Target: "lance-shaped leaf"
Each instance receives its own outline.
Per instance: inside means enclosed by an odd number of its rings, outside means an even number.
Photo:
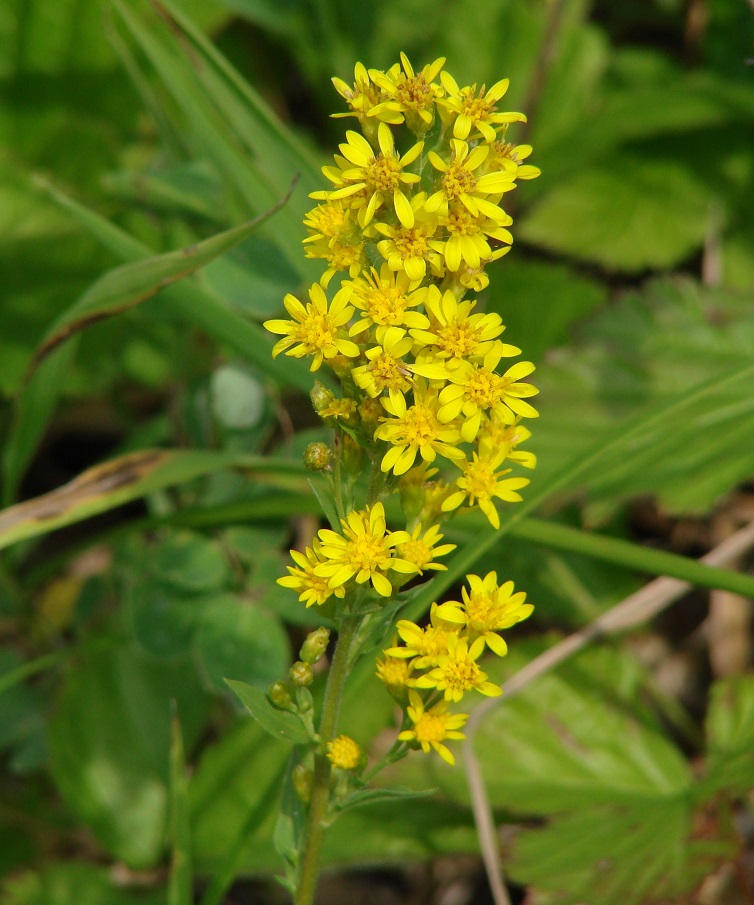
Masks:
[[[0,549],[22,540],[37,536],[109,510],[160,489],[189,481],[197,477],[227,468],[243,468],[255,473],[264,481],[276,484],[275,471],[283,484],[288,484],[302,468],[295,464],[235,453],[181,450],[144,450],[122,456],[87,470],[69,483],[49,493],[9,508],[0,512]]]

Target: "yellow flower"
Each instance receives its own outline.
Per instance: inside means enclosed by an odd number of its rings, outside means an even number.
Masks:
[[[407,709],[408,715],[414,725],[412,729],[404,730],[398,735],[398,739],[419,745],[425,753],[429,753],[431,747],[452,767],[455,763],[454,756],[442,742],[447,739],[456,740],[463,740],[466,736],[458,730],[463,726],[468,718],[468,714],[450,714],[447,710],[447,703],[443,700],[428,710],[425,710],[424,704],[419,694],[413,690],[409,690],[410,704]]]
[[[348,398],[333,399],[329,404],[318,410],[318,414],[324,419],[331,418],[349,423],[353,422],[358,408],[358,404],[355,400]]]
[[[483,174],[474,173],[488,157],[490,149],[488,145],[479,145],[471,149],[467,142],[452,138],[450,143],[452,152],[449,162],[445,162],[435,151],[429,151],[428,158],[433,167],[442,173],[440,189],[428,197],[424,208],[431,213],[447,210],[450,203],[459,202],[465,206],[474,217],[486,216],[502,223],[507,219],[506,213],[487,197],[500,195],[515,188],[516,166],[509,161],[504,161],[506,165],[503,169]]]
[[[493,144],[491,158],[493,165],[502,165],[505,160],[512,161],[516,166],[516,179],[526,180],[537,178],[541,173],[540,168],[526,164],[521,164],[532,152],[532,145],[517,145],[507,142],[503,139]]]
[[[518,422],[521,420],[517,417],[513,424],[508,423],[506,419],[501,420],[493,416],[486,421],[477,437],[477,446],[480,453],[484,456],[488,456],[494,452],[504,452],[505,458],[527,468],[534,468],[536,464],[536,455],[528,451],[515,449],[518,445],[531,437],[531,432]]]
[[[497,342],[485,356],[483,366],[476,366],[468,362],[461,362],[457,368],[448,372],[447,379],[452,382],[440,392],[438,418],[443,423],[454,421],[462,414],[465,419],[460,429],[464,441],[473,442],[480,428],[482,412],[493,412],[500,420],[509,424],[514,421],[514,414],[536,416],[536,410],[519,398],[524,395],[534,395],[539,391],[530,384],[517,383],[515,378],[531,373],[535,368],[531,362],[520,362],[513,366],[503,375],[496,374],[494,370],[502,356],[519,354],[520,349]]]
[[[439,58],[424,67],[421,72],[415,73],[406,55],[400,54],[402,69],[398,64],[385,73],[372,69],[369,74],[373,82],[381,88],[386,99],[372,108],[369,113],[387,123],[399,124],[405,121],[411,130],[418,134],[426,131],[432,124],[434,117],[434,102],[443,92],[441,86],[433,83],[445,63],[445,58]]]
[[[406,335],[405,331],[397,327],[387,327],[381,335],[381,344],[366,351],[367,363],[353,369],[352,376],[355,383],[372,397],[378,397],[386,388],[391,395],[405,393],[411,389],[411,368],[401,360],[411,351],[413,340]]]
[[[352,112],[338,113],[332,114],[332,118],[342,118],[356,115],[364,129],[368,124],[368,120],[371,115],[370,111],[381,100],[382,96],[379,87],[372,83],[366,68],[362,63],[356,62],[354,72],[354,81],[352,87],[339,78],[333,77],[332,82],[336,90],[346,100]]]
[[[476,690],[487,696],[496,696],[502,693],[499,686],[486,680],[488,675],[482,671],[476,662],[484,649],[485,643],[483,638],[478,638],[469,646],[467,639],[451,633],[447,640],[448,645],[447,652],[439,655],[437,659],[437,665],[426,674],[413,681],[414,686],[420,688],[435,688],[439,691],[443,691],[445,700],[458,702],[468,690]]]
[[[375,439],[387,441],[391,446],[382,459],[381,468],[384,472],[392,471],[397,475],[402,475],[412,467],[418,453],[425,462],[432,462],[438,454],[451,460],[464,459],[464,453],[455,446],[460,442],[460,432],[455,428],[441,423],[437,418],[438,400],[438,390],[427,386],[423,380],[418,380],[414,390],[414,404],[408,407],[405,398],[399,394],[393,394],[389,397],[381,399],[382,405],[391,417],[385,418],[374,434]]]
[[[408,695],[408,684],[414,664],[408,659],[391,656],[386,654],[384,658],[377,660],[377,676],[385,685],[391,696],[398,702],[405,702]]]
[[[485,84],[477,91],[476,85],[460,88],[455,80],[447,72],[442,72],[440,77],[447,94],[446,98],[437,100],[447,117],[453,118],[453,134],[456,139],[464,140],[468,138],[473,127],[477,129],[487,143],[494,142],[496,138],[496,127],[513,122],[526,121],[524,114],[513,112],[498,113],[496,105],[506,92],[509,85],[509,79],[500,80],[487,91]]]
[[[398,545],[397,550],[399,556],[415,565],[421,575],[425,569],[440,570],[446,570],[447,566],[433,561],[435,557],[446,555],[457,547],[453,544],[445,544],[437,546],[444,536],[439,533],[439,526],[433,525],[422,535],[422,527],[419,523],[411,534],[410,540]]]
[[[354,771],[360,768],[364,762],[364,755],[359,746],[354,740],[342,734],[327,743],[327,757],[333,766],[342,770],[349,771]]]
[[[410,574],[415,573],[415,565],[393,555],[395,546],[406,541],[411,536],[405,531],[387,532],[383,504],[378,502],[362,511],[351,511],[346,518],[341,520],[343,535],[328,529],[321,529],[318,534],[321,544],[321,555],[325,560],[314,569],[316,575],[327,579],[330,588],[342,587],[353,577],[358,585],[370,581],[378,594],[388,597],[394,592],[392,586],[384,573],[389,570]]]
[[[287,566],[289,575],[277,579],[277,583],[282,586],[293,589],[299,592],[299,600],[306,603],[307,608],[315,604],[322,605],[332,596],[342,599],[346,593],[343,587],[332,588],[326,579],[314,573],[315,569],[325,561],[321,554],[321,547],[317,538],[313,542],[313,548],[306,548],[304,555],[294,549],[290,551],[291,556],[298,567]]]
[[[508,247],[513,240],[511,232],[503,227],[512,223],[512,219],[506,215],[504,220],[494,220],[485,216],[475,217],[464,205],[453,205],[445,215],[439,217],[439,224],[447,234],[446,238],[440,239],[436,237],[430,241],[430,246],[443,256],[448,271],[455,272],[463,266],[471,270],[477,270],[508,252]],[[507,243],[507,247],[492,249],[486,237],[490,237],[499,243]],[[487,282],[481,288],[486,288]]]
[[[340,170],[329,167],[323,168],[323,173],[335,184],[336,189],[330,192],[328,200],[336,200],[362,193],[367,205],[358,211],[359,223],[362,228],[366,227],[387,198],[392,198],[395,212],[401,224],[408,228],[414,226],[414,212],[401,186],[414,184],[420,181],[420,176],[403,171],[421,154],[424,142],[418,142],[402,156],[396,152],[392,132],[387,124],[381,122],[378,128],[378,142],[380,151],[377,155],[365,137],[350,129],[346,134],[347,142],[339,146],[343,157],[335,156]],[[358,206],[362,208],[361,199]]]
[[[376,222],[375,229],[387,238],[377,241],[377,248],[391,271],[404,271],[412,282],[420,282],[426,277],[427,264],[439,257],[430,244],[430,240],[435,234],[438,225],[437,216],[428,213],[423,209],[427,194],[420,192],[412,197],[410,202],[414,219],[411,227],[406,227],[402,222],[396,225]],[[439,256],[440,263],[443,257]]]
[[[498,632],[511,627],[529,616],[534,609],[533,605],[525,603],[526,596],[525,592],[514,593],[514,582],[507,581],[499,587],[497,583],[497,575],[494,571],[487,574],[484,579],[474,575],[467,575],[466,579],[470,587],[470,593],[466,588],[462,588],[462,597],[463,603],[450,601],[440,606],[438,611],[446,621],[459,623],[468,630],[473,638],[481,637],[492,651],[502,658],[507,652],[507,645]]]
[[[348,303],[350,289],[343,287],[337,292],[329,306],[326,294],[320,285],[315,282],[309,290],[310,303],[304,305],[290,293],[285,296],[283,304],[294,320],[268,320],[263,325],[272,333],[283,334],[284,338],[276,343],[272,352],[273,358],[283,351],[288,355],[299,358],[309,355],[315,356],[310,369],[316,371],[325,359],[329,360],[340,354],[346,357],[357,357],[360,349],[343,334],[340,328],[347,324],[354,310]]]
[[[472,460],[461,464],[463,475],[456,480],[455,484],[459,489],[446,498],[442,506],[443,511],[452,511],[467,500],[469,506],[477,505],[496,530],[500,525],[499,515],[493,503],[493,497],[508,502],[519,502],[523,499],[517,491],[530,483],[528,478],[511,478],[501,479],[512,470],[506,469],[496,474],[495,470],[505,458],[505,452],[494,451],[483,456],[474,451]]]
[[[433,322],[429,330],[414,329],[410,330],[412,337],[424,345],[430,355],[447,361],[449,365],[456,365],[465,359],[482,358],[495,347],[494,341],[505,329],[498,314],[471,313],[476,305],[475,301],[458,301],[451,290],[441,293],[437,286],[430,286],[425,303],[425,309]],[[518,350],[511,354],[520,354]]]
[[[447,651],[449,636],[458,634],[459,628],[453,623],[443,619],[439,612],[439,606],[433,602],[430,613],[430,624],[423,628],[408,620],[399,620],[396,626],[399,635],[406,647],[394,646],[384,651],[387,656],[402,658],[417,658],[412,660],[414,668],[423,669],[436,664],[439,656]]]
[[[364,314],[350,329],[350,336],[357,335],[372,326],[429,327],[429,322],[426,316],[412,309],[422,304],[427,292],[426,288],[416,289],[417,282],[412,280],[403,272],[393,272],[387,264],[382,264],[379,273],[375,268],[371,268],[369,273],[348,283],[352,290],[349,302]]]

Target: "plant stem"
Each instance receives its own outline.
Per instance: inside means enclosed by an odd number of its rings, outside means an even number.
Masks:
[[[325,832],[324,820],[326,816],[329,797],[330,763],[324,753],[316,753],[308,820],[307,835],[295,901],[295,905],[313,905],[319,868],[320,854]],[[347,616],[342,626],[336,646],[325,692],[319,731],[323,748],[335,737],[345,681],[352,664],[352,646],[357,633],[358,619]]]

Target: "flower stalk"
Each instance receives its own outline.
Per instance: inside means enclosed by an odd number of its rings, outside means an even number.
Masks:
[[[333,163],[321,170],[330,187],[311,194],[317,204],[306,216],[305,256],[322,261],[325,272],[301,300],[290,293],[283,299],[288,318],[267,320],[265,327],[279,337],[272,354],[310,359],[312,371],[328,367],[340,384],[339,395],[316,383],[311,396],[316,413],[336,433],[331,447],[312,443],[304,456],[307,467],[326,478],[316,492],[332,523],[319,529],[304,551],[291,550],[293,563],[278,584],[293,590],[307,607],[317,606],[338,634],[324,694],[317,734],[299,758],[298,791],[305,812],[304,831],[289,880],[297,905],[312,905],[325,828],[354,801],[364,801],[365,788],[384,768],[412,751],[434,753],[453,765],[452,743],[462,739],[468,715],[454,709],[467,694],[498,695],[482,666],[485,653],[504,656],[508,648],[501,633],[529,616],[533,608],[508,580],[498,583],[497,573],[470,575],[458,601],[434,602],[426,624],[395,618],[409,600],[403,589],[447,568],[442,561],[456,546],[443,542],[442,524],[460,511],[478,507],[494,528],[500,525],[498,506],[518,502],[529,479],[516,472],[536,466],[535,455],[519,448],[531,435],[521,421],[538,416],[530,401],[538,391],[526,378],[536,369],[530,361],[516,361],[522,350],[501,338],[506,327],[500,314],[482,312],[476,295],[488,286],[487,267],[509,252],[513,239],[504,201],[520,180],[534,179],[540,171],[526,162],[532,148],[508,141],[507,128],[526,117],[500,108],[509,83],[504,78],[490,87],[462,86],[445,71],[442,57],[416,71],[403,53],[399,62],[384,72],[356,65],[353,83],[332,80],[350,110],[335,115],[355,119],[361,131],[348,130]],[[364,649],[383,648],[375,673],[400,710],[393,745],[384,757],[368,769],[368,749],[337,729],[346,679]],[[322,659],[325,641],[311,635],[290,680],[306,686],[313,679],[311,650]],[[388,525],[383,499],[394,494],[401,500],[402,524]],[[285,699],[278,682],[270,701]],[[312,701],[306,687],[293,699]]]

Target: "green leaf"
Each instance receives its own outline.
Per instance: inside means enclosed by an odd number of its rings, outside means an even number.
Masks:
[[[704,877],[712,875],[725,858],[734,855],[735,847],[729,844],[691,840],[691,818],[687,800],[670,798],[649,808],[645,802],[624,801],[619,805],[576,810],[554,820],[544,829],[523,832],[515,841],[507,867],[511,877],[521,884],[530,884],[553,905],[574,905],[585,902],[595,905],[613,905],[618,901],[627,905],[641,905],[649,901],[674,901],[695,889]]]
[[[702,795],[712,795],[716,791],[723,791],[730,795],[744,795],[749,793],[754,786],[754,675],[733,677],[715,682],[711,690],[710,706],[706,721],[707,741],[707,756],[705,776],[702,782]]]
[[[102,276],[81,299],[64,313],[51,328],[36,353],[32,367],[36,367],[50,352],[73,334],[96,322],[123,312],[142,303],[173,283],[186,277],[249,237],[253,231],[281,208],[288,199],[286,195],[273,207],[257,218],[183,249],[120,266]]]
[[[253,429],[260,421],[264,413],[266,394],[263,386],[253,375],[236,365],[223,365],[211,377],[210,392],[213,410],[217,418],[224,427],[235,430]]]
[[[212,684],[220,691],[224,688],[225,676],[241,680],[244,686],[265,689],[283,676],[292,658],[287,634],[279,618],[259,605],[228,593],[197,602],[197,648],[201,663]]]
[[[193,886],[191,844],[184,748],[179,719],[174,714],[172,722],[170,757],[170,836],[172,849],[170,874],[167,893],[167,905],[193,905]]]
[[[648,269],[662,269],[675,266],[702,246],[706,234],[708,208],[712,196],[709,185],[673,160],[664,160],[658,156],[635,156],[624,152],[588,169],[578,171],[569,179],[562,179],[558,185],[533,204],[519,225],[517,235],[524,241],[578,260],[597,263],[610,270],[632,273]]]
[[[205,592],[217,590],[223,587],[229,575],[227,560],[217,543],[192,532],[172,532],[151,551],[149,566],[150,570],[159,580],[167,582],[187,592]]]
[[[310,740],[309,733],[299,717],[292,713],[275,708],[269,701],[264,693],[258,688],[239,681],[225,679],[226,683],[238,697],[242,703],[264,730],[277,739],[283,739],[294,744],[307,744]]]
[[[41,535],[108,510],[163,488],[180,484],[223,469],[243,468],[265,482],[265,475],[278,471],[283,475],[301,474],[304,468],[295,463],[278,461],[237,453],[191,450],[144,450],[122,456],[87,470],[70,483],[42,496],[0,511],[0,549],[23,540]]]
[[[352,809],[382,802],[423,798],[427,798],[433,796],[437,790],[432,789],[426,790],[414,790],[408,787],[396,786],[386,786],[378,788],[366,788],[360,789],[351,794],[344,802],[337,805],[337,810],[341,813]]]
[[[188,740],[195,738],[203,722],[206,701],[191,662],[181,659],[155,660],[132,645],[127,647],[95,650],[83,655],[80,662],[71,668],[50,725],[51,770],[59,791],[71,811],[84,821],[109,852],[136,868],[152,867],[162,856],[167,815],[171,701],[175,701]]]

